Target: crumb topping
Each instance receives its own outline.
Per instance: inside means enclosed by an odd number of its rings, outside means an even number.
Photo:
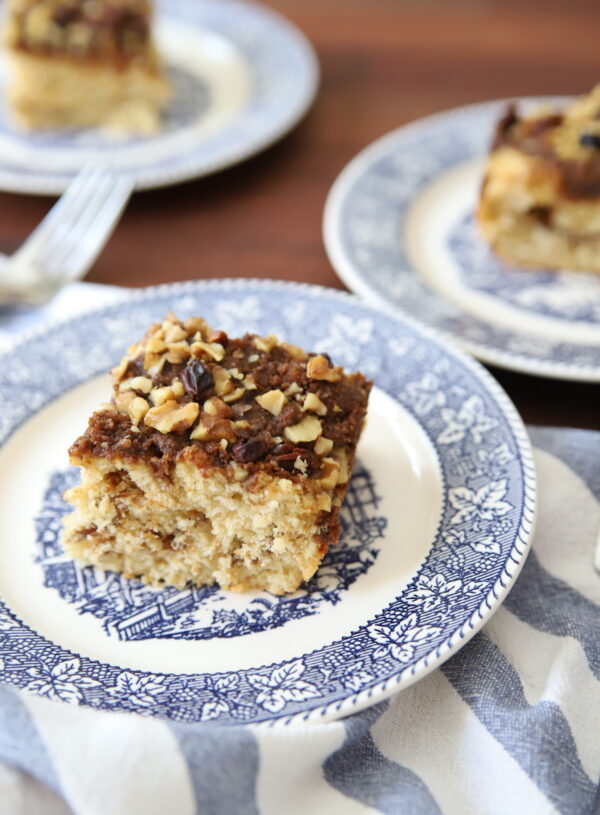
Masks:
[[[493,144],[494,150],[504,147],[511,147],[531,156],[536,156],[545,161],[556,171],[561,192],[566,197],[572,199],[587,199],[600,197],[600,84],[589,95],[578,100],[561,113],[549,112],[527,117],[520,117],[514,105],[510,105],[497,126]]]
[[[172,462],[181,457],[203,467],[232,467],[237,479],[243,480],[261,468],[282,477],[318,479],[325,490],[347,483],[353,452],[363,425],[371,383],[359,373],[347,374],[325,354],[309,354],[272,336],[265,338],[250,334],[231,340],[223,331],[213,331],[201,317],[181,321],[171,314],[161,323],[154,324],[140,342],[132,346],[113,371],[113,395],[111,403],[92,416],[87,431],[69,451],[76,459],[88,455],[146,460],[155,471],[167,474]]]
[[[147,0],[9,0],[10,17],[7,22],[6,39],[11,47],[34,53],[47,55],[56,53],[65,54],[74,58],[96,58],[111,59],[117,64],[124,64],[145,54],[148,48],[150,37],[151,4]]]

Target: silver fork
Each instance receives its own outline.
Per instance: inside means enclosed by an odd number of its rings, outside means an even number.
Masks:
[[[20,248],[11,257],[0,255],[0,305],[12,305],[19,304],[38,305],[48,300],[63,286],[84,276],[102,251],[122,213],[133,190],[133,182],[106,169],[86,167],[80,171],[63,195]]]

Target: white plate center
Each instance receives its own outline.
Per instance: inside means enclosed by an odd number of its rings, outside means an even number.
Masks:
[[[409,262],[434,290],[480,320],[518,334],[526,334],[567,343],[591,344],[600,342],[600,276],[581,272],[559,272],[531,269],[514,269],[504,265],[493,255],[479,233],[473,216],[477,203],[484,165],[484,159],[473,159],[440,174],[421,191],[407,213],[403,237]]]
[[[413,578],[433,542],[442,512],[443,488],[437,456],[427,436],[411,415],[380,390],[373,390],[367,425],[357,453],[360,464],[370,475],[377,498],[377,520],[385,519],[384,531],[373,544],[376,549],[372,564],[341,594],[337,603],[321,603],[313,614],[290,618],[281,626],[240,636],[192,640],[165,636],[125,641],[104,627],[102,620],[90,613],[82,613],[52,587],[44,585],[44,572],[35,558],[39,546],[34,517],[39,514],[52,474],[68,468],[66,451],[78,433],[82,431],[92,410],[105,400],[110,386],[106,375],[79,386],[55,401],[22,426],[0,452],[0,596],[28,626],[62,647],[77,654],[132,669],[164,673],[189,673],[236,670],[288,659],[309,652],[351,633],[389,604]],[[271,596],[254,593],[225,597],[231,608],[242,609],[260,598],[275,600]],[[200,616],[208,611],[201,599],[197,611]]]

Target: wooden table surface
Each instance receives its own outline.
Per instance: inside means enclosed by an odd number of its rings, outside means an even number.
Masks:
[[[321,238],[321,216],[328,189],[341,169],[362,148],[382,134],[417,117],[462,104],[509,96],[584,93],[600,80],[598,41],[600,8],[596,0],[378,0],[271,0],[270,5],[292,19],[312,40],[322,65],[322,86],[314,107],[296,130],[276,146],[247,163],[214,176],[170,189],[136,195],[106,250],[88,277],[91,281],[136,287],[177,280],[230,276],[280,278],[343,288],[325,256]],[[592,385],[546,380],[491,368],[528,423],[600,428],[600,387]],[[13,251],[50,206],[50,199],[0,194],[0,250]]]

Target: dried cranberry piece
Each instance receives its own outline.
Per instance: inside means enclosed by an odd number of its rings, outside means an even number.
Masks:
[[[196,401],[203,401],[213,386],[213,378],[210,369],[202,362],[198,360],[194,360],[188,364],[181,374],[181,379],[187,393]]]
[[[298,457],[307,464],[306,468],[303,472],[310,477],[316,470],[314,458],[308,450],[301,448],[292,448],[292,450],[276,456],[277,463],[280,467],[289,472],[293,472]],[[278,445],[279,448],[284,445]]]
[[[277,444],[273,451],[273,455],[277,457],[285,454],[292,453],[296,449],[291,443],[287,442],[282,442]]]
[[[580,144],[583,146],[592,147],[596,149],[600,149],[600,135],[591,133],[585,133],[580,136]]]
[[[233,447],[233,453],[236,460],[242,463],[247,462],[255,462],[263,458],[269,450],[270,446],[269,438],[265,435],[258,435],[243,443],[239,443]]]

